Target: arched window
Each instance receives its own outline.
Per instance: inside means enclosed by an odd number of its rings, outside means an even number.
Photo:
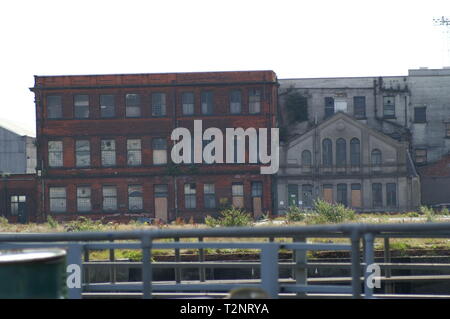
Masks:
[[[342,138],[339,138],[336,142],[336,165],[339,166],[346,166],[346,140]]]
[[[311,152],[308,150],[304,150],[302,153],[301,159],[302,161],[302,166],[311,166],[312,161],[311,158]]]
[[[382,154],[380,150],[378,149],[373,149],[371,153],[371,164],[374,166],[380,166],[382,162]]]
[[[332,166],[333,162],[332,145],[332,143],[330,139],[327,138],[323,140],[322,145],[322,154],[323,166]]]
[[[353,138],[350,142],[350,154],[351,166],[360,166],[360,140],[356,138]]]

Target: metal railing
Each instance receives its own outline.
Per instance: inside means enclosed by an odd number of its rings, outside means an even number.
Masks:
[[[246,287],[258,287],[263,289],[270,298],[339,296],[357,298],[394,297],[389,288],[392,283],[398,281],[439,280],[450,280],[450,276],[441,275],[423,276],[391,276],[391,270],[399,269],[450,270],[450,264],[406,263],[392,263],[389,245],[390,238],[450,238],[450,223],[431,223],[427,224],[350,224],[291,227],[286,226],[270,227],[196,229],[167,229],[114,232],[40,233],[41,234],[5,233],[0,234],[0,250],[15,250],[33,248],[63,248],[67,250],[67,264],[78,264],[82,272],[88,272],[91,266],[102,265],[111,267],[110,281],[92,284],[86,279],[81,286],[68,289],[68,298],[81,298],[87,294],[100,294],[113,293],[120,297],[123,294],[133,294],[148,298],[172,295],[183,296],[195,293],[205,296],[211,293],[224,294],[235,288]],[[204,260],[206,249],[250,249],[260,254],[259,261],[243,262],[212,262]],[[238,269],[260,267],[260,279],[211,280],[206,278],[205,268],[227,268]],[[383,262],[377,264],[385,273],[375,278],[385,282],[385,295],[374,294],[374,289],[366,283],[374,279],[370,266],[375,263],[374,244],[376,238],[382,238],[384,246]],[[350,262],[330,263],[318,262],[314,263],[308,262],[307,251],[345,251],[350,257]],[[142,269],[142,282],[118,282],[115,278],[116,268],[130,265]],[[307,269],[327,268],[350,269],[350,277],[316,278],[308,278]],[[116,249],[129,249],[142,251],[142,262],[115,261],[115,253]],[[154,281],[152,272],[158,268],[173,268],[175,272],[175,281]],[[157,250],[173,250],[175,254],[173,262],[153,262],[152,251]],[[93,250],[110,250],[110,262],[94,262],[89,260],[89,253]],[[181,271],[186,268],[196,268],[199,273],[199,280],[182,281]],[[180,250],[198,250],[198,262],[182,262]],[[307,242],[312,239],[335,238],[348,240],[349,244],[323,243]],[[292,251],[292,261],[279,261],[279,251]],[[279,270],[288,268],[292,270],[292,279],[279,279]],[[236,238],[226,242],[225,238]],[[293,242],[287,242],[285,238],[290,238]],[[407,295],[411,297],[420,297],[420,295]],[[275,240],[283,238],[283,242]]]

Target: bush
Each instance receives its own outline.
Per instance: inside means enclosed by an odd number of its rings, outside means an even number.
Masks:
[[[428,222],[433,222],[435,219],[435,213],[433,209],[426,206],[421,206],[419,209],[420,213],[424,215],[425,215],[427,223]]]
[[[2,216],[0,216],[0,226],[6,226],[8,223],[8,219]]]
[[[307,222],[316,224],[329,223],[340,223],[351,220],[355,220],[355,212],[341,204],[332,204],[320,199],[319,199],[314,202],[314,214],[312,214],[307,218]]]
[[[306,216],[306,211],[303,210],[296,206],[290,206],[287,211],[286,214],[286,218],[288,222],[301,222],[305,220]]]
[[[102,227],[102,223],[99,221],[94,221],[88,218],[82,216],[75,220],[70,222],[65,225],[65,228],[67,232],[71,232],[90,231],[100,231]]]
[[[416,212],[409,212],[405,215],[408,217],[412,218],[416,217],[420,217],[420,214]]]
[[[445,207],[443,208],[439,211],[440,216],[441,215],[449,215],[450,213],[448,208],[447,207]],[[438,213],[437,211],[436,213]]]
[[[52,229],[57,228],[58,224],[58,223],[53,217],[49,215],[48,217],[47,215],[47,223],[48,227]]]
[[[251,216],[246,212],[236,208],[232,207],[224,210],[220,212],[221,217],[215,218],[208,216],[205,219],[205,224],[211,227],[216,227],[218,226],[225,227],[248,226],[252,224],[253,220]]]

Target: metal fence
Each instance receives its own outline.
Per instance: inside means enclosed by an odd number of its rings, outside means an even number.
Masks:
[[[450,223],[429,223],[427,224],[350,224],[291,227],[286,226],[268,227],[193,229],[167,229],[112,232],[40,233],[41,234],[5,233],[0,234],[0,250],[16,250],[34,248],[62,248],[67,250],[67,264],[79,265],[81,272],[88,272],[93,265],[103,265],[111,268],[110,280],[102,283],[90,283],[88,279],[83,281],[82,286],[68,289],[68,298],[81,298],[90,295],[106,296],[108,293],[119,297],[129,294],[146,298],[176,296],[181,297],[190,295],[211,296],[215,293],[222,295],[235,288],[246,287],[261,287],[271,298],[314,297],[350,297],[354,298],[397,297],[389,291],[389,285],[396,281],[439,280],[449,280],[450,276],[441,275],[425,276],[391,276],[391,270],[399,269],[450,270],[450,264],[416,263],[391,263],[390,238],[450,238]],[[252,249],[260,254],[259,260],[250,262],[212,262],[204,260],[206,249]],[[260,278],[249,280],[207,280],[205,274],[205,268],[239,268],[260,267]],[[319,251],[347,251],[350,257],[350,263],[308,263],[307,251]],[[343,278],[328,278],[319,282],[307,276],[308,268],[349,268],[351,276]],[[138,266],[142,271],[142,282],[116,282],[114,272],[119,267],[128,265]],[[127,249],[140,250],[142,254],[142,262],[115,261],[115,253],[116,249]],[[384,246],[383,263],[376,263],[383,271],[384,275],[378,274],[375,278],[371,265],[375,265],[374,240],[382,237]],[[174,268],[175,280],[160,282],[153,280],[153,271],[157,268]],[[152,253],[155,249],[174,250],[174,262],[153,262]],[[89,252],[95,250],[110,250],[110,260],[106,262],[94,262],[89,260]],[[198,250],[198,262],[181,262],[180,253],[182,249]],[[199,280],[182,281],[181,272],[184,268],[197,268],[199,275]],[[385,293],[374,295],[374,288],[368,283],[374,280],[380,280],[386,283]],[[348,244],[334,243],[313,243],[310,239],[336,238],[348,240]],[[279,270],[285,268],[292,269],[292,278],[286,281],[279,278]],[[292,251],[292,260],[282,262],[278,259],[280,251]],[[406,297],[426,297],[419,295],[409,295]]]

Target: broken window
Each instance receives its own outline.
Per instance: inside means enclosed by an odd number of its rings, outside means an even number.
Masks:
[[[393,96],[387,96],[383,97],[383,116],[387,118],[394,118],[395,116],[395,97]]]
[[[61,96],[51,95],[52,96],[47,96],[47,118],[52,119],[58,119],[62,118],[62,101]]]
[[[77,187],[77,211],[80,212],[87,212],[91,210],[91,188],[89,187]]]
[[[353,96],[354,112],[354,116],[357,118],[365,118],[366,116],[366,97],[364,96],[355,96],[354,98]]]
[[[140,185],[130,185],[128,188],[128,206],[130,211],[141,211],[143,208],[143,201],[142,186]]]
[[[141,165],[141,140],[139,139],[128,139],[127,142],[127,161],[128,165],[132,166],[136,166]]]
[[[66,210],[66,188],[64,187],[50,187],[49,190],[50,208],[50,212],[65,212]]]
[[[115,140],[107,139],[109,140],[102,140],[101,143],[101,154],[102,166],[112,166],[116,165],[116,157]]]
[[[107,118],[114,117],[115,115],[115,104],[114,95],[100,95],[100,107],[101,117],[103,118]]]
[[[185,204],[185,208],[187,209],[191,209],[196,208],[196,184],[194,183],[189,183],[184,185]]]
[[[426,107],[415,107],[414,110],[414,122],[417,123],[426,123]]]
[[[232,90],[230,93],[230,113],[233,114],[240,114],[241,112],[241,91],[239,90]]]
[[[74,114],[75,118],[79,119],[84,118],[88,118],[89,116],[89,96],[87,95],[75,95],[74,98]]]
[[[249,113],[252,114],[256,114],[261,112],[261,91],[262,90],[253,88],[254,89],[249,89]]]
[[[194,113],[194,93],[190,92],[186,92],[182,93],[182,110],[184,115],[193,115]]]
[[[48,148],[49,166],[52,167],[62,167],[63,165],[63,145],[62,141],[49,141],[48,144]]]
[[[215,185],[213,184],[204,184],[204,207],[207,208],[215,208],[216,206],[215,189]]]
[[[140,95],[138,94],[126,94],[126,117],[140,117],[141,113],[140,100]]]
[[[79,167],[89,167],[90,165],[90,142],[87,140],[80,140],[76,141],[76,166]]]
[[[106,211],[116,211],[117,209],[117,190],[116,186],[103,186],[102,190],[103,200],[103,210]]]
[[[167,162],[167,142],[165,138],[155,138],[152,140],[153,156],[153,164],[157,165],[166,164]]]
[[[166,94],[164,93],[153,93],[151,97],[152,97],[152,116],[165,116],[166,114]]]

